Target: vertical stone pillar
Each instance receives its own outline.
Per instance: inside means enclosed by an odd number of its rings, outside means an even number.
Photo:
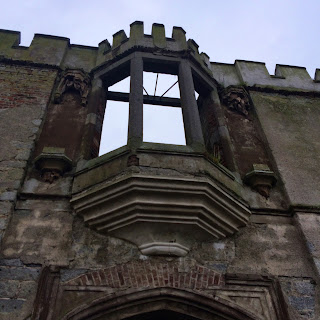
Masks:
[[[188,62],[182,59],[179,66],[179,72],[178,76],[179,78],[180,96],[181,102],[183,115],[184,125],[186,137],[186,142],[188,146],[192,147],[194,151],[200,152],[204,152],[205,150],[204,142],[201,125],[198,108],[194,92],[195,92],[194,87],[191,68]]]
[[[129,117],[128,140],[128,144],[132,149],[136,149],[142,144],[143,140],[143,62],[142,57],[136,56],[131,60],[130,69],[130,84],[129,107]]]
[[[92,88],[90,94],[88,98],[88,109],[83,138],[81,146],[81,151],[83,159],[87,160],[93,157],[98,156],[98,151],[100,140],[102,128],[105,107],[106,97],[106,91],[100,78],[97,78],[92,81]],[[99,138],[97,137],[99,134]]]
[[[227,168],[233,172],[238,172],[239,170],[235,161],[234,152],[232,145],[231,138],[227,126],[223,111],[221,107],[221,103],[217,90],[213,90],[210,94],[210,98],[212,102],[212,110],[217,120],[218,124],[218,130],[222,145],[225,156],[225,160]]]

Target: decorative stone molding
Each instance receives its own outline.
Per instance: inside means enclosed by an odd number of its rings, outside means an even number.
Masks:
[[[182,256],[186,255],[195,241],[201,241],[217,239],[232,235],[241,227],[246,225],[250,216],[250,211],[242,201],[234,197],[219,186],[211,179],[204,177],[187,178],[164,176],[152,176],[141,173],[129,173],[125,175],[121,174],[116,178],[102,183],[73,196],[71,201],[76,212],[83,217],[86,224],[100,233],[117,237],[131,242],[137,245],[142,253],[146,255],[163,255]]]
[[[86,73],[81,70],[68,69],[63,73],[59,84],[55,94],[54,101],[56,103],[61,103],[63,94],[71,89],[78,91],[81,97],[81,103],[84,107],[87,103],[87,99],[90,89],[91,84],[90,77]]]
[[[58,292],[60,277],[60,268],[57,266],[46,266],[42,269],[38,283],[38,287],[36,297],[34,303],[34,308],[32,316],[32,320],[49,319],[53,319],[49,316],[52,312],[52,308],[51,301],[55,301],[57,296]]]
[[[216,270],[188,259],[177,259],[169,261],[138,260],[110,266],[105,268],[83,271],[73,278],[57,283],[58,270],[51,270],[42,275],[41,285],[37,295],[36,315],[47,315],[46,319],[87,319],[98,313],[109,319],[119,318],[123,319],[131,315],[143,315],[151,311],[160,310],[175,310],[182,315],[186,314],[196,318],[206,319],[277,320],[289,320],[288,307],[284,298],[279,281],[273,277],[250,274],[223,274]],[[202,312],[205,310],[213,310],[212,314]],[[52,298],[48,300],[39,300],[48,296]],[[166,301],[165,306],[158,302],[162,300]],[[61,303],[68,298],[68,304]],[[51,289],[44,291],[45,285]],[[196,310],[190,307],[196,305]]]
[[[88,297],[86,302],[82,301],[79,306],[65,314],[59,319],[64,320],[78,320],[93,319],[97,315],[103,315],[105,319],[131,319],[131,317],[141,319],[152,316],[156,319],[159,317],[159,311],[163,314],[161,318],[168,318],[161,312],[166,311],[170,318],[185,319],[208,319],[225,320],[229,319],[246,320],[266,320],[257,317],[246,308],[242,308],[229,301],[219,297],[213,297],[213,293],[194,292],[196,290],[182,290],[175,288],[164,287],[142,290],[134,290],[130,289],[113,294],[109,294],[105,292],[97,292],[101,295],[95,299],[92,294],[96,288],[91,291],[91,295],[83,290],[79,289],[75,292]],[[59,305],[64,305],[62,300]],[[274,318],[274,320],[280,320],[280,318]]]
[[[64,152],[65,148],[59,148],[45,147],[40,155],[35,158],[35,165],[38,170],[40,170],[42,179],[46,182],[52,183],[53,181],[58,179],[67,171],[71,170],[72,166],[72,160],[66,156]]]
[[[236,112],[244,116],[248,116],[248,111],[250,106],[249,101],[248,95],[244,88],[234,87],[229,87],[224,91],[223,95],[222,100],[225,105],[232,111]]]
[[[288,307],[283,296],[283,295],[279,281],[275,278],[267,276],[244,274],[225,274],[225,287],[217,291],[217,296],[234,303],[240,307],[245,308],[246,309],[250,304],[250,311],[255,315],[255,319],[260,320],[272,320],[274,319],[289,320]]]
[[[244,181],[246,184],[250,185],[252,189],[253,189],[266,198],[269,198],[271,188],[276,184],[277,180],[273,171],[271,171],[269,167],[267,165],[263,164],[253,164],[253,170],[246,174]]]

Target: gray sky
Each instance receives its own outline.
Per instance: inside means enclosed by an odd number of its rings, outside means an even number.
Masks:
[[[187,38],[193,38],[199,45],[199,50],[207,53],[212,61],[218,62],[233,63],[235,59],[251,60],[265,62],[270,74],[274,73],[275,64],[286,64],[306,67],[313,79],[315,68],[320,67],[319,18],[320,0],[314,0],[224,0],[200,0],[194,1],[170,0],[138,0],[132,1],[124,0],[110,1],[94,0],[88,1],[76,0],[32,0],[11,0],[1,4],[1,15],[0,28],[21,31],[21,44],[29,47],[34,33],[41,33],[62,36],[70,38],[71,43],[95,46],[104,39],[108,39],[112,44],[112,35],[123,28],[129,36],[129,24],[136,20],[144,21],[145,34],[150,34],[152,23],[164,23],[166,30],[166,36],[171,37],[172,26],[182,26],[187,33]]]

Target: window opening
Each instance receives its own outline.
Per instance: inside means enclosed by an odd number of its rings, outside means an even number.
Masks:
[[[127,144],[128,129],[129,107],[129,103],[124,101],[126,96],[128,97],[130,90],[130,76],[116,83],[108,88],[106,107],[103,123],[102,130],[99,153],[99,156],[109,152]]]
[[[158,97],[165,97],[176,98],[180,99],[180,94],[177,75],[165,74],[162,73],[144,72],[143,78],[144,94],[146,94]]]
[[[180,94],[177,75],[148,72],[144,72],[143,77],[144,96],[143,113],[143,142],[149,142],[182,145],[186,145],[184,127],[180,99]]]
[[[119,92],[128,93],[130,92],[130,76],[129,76],[125,78],[109,87],[108,90],[109,91]]]
[[[143,140],[146,142],[150,142],[181,145],[186,145],[186,141],[185,136],[182,116],[182,112],[181,108],[176,108],[163,106],[159,106],[144,104],[143,109]]]

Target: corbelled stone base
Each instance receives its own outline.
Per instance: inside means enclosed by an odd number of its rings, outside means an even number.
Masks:
[[[250,212],[243,202],[235,198],[209,178],[203,177],[183,178],[163,176],[153,176],[136,173],[132,174],[121,175],[116,179],[102,183],[73,196],[72,203],[77,213],[83,216],[85,222],[92,228],[103,234],[109,234],[129,241],[137,245],[143,254],[150,255],[158,254],[165,255],[185,256],[195,241],[200,241],[223,238],[232,234],[247,223],[250,216]]]

